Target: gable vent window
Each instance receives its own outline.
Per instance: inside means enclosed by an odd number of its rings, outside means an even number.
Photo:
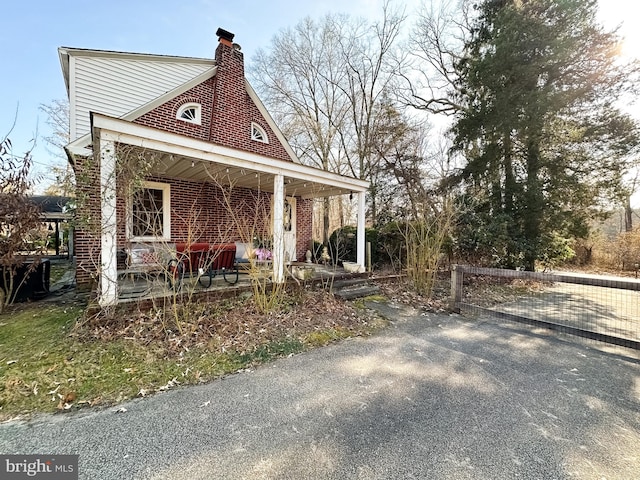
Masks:
[[[268,138],[264,130],[257,124],[252,122],[251,127],[251,139],[260,142],[265,143],[269,143]]]
[[[189,103],[181,106],[178,110],[176,117],[178,119],[186,122],[201,125],[201,108],[200,104],[194,103]]]

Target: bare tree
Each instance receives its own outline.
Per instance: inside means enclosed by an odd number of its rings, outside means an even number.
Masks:
[[[403,113],[390,99],[386,98],[376,108],[376,121],[372,130],[371,146],[372,148],[371,163],[377,167],[370,169],[370,192],[371,210],[376,212],[374,217],[379,224],[404,217],[411,211],[415,212],[416,198],[416,188],[424,190],[422,164],[427,133],[427,125],[411,121]]]
[[[640,185],[640,159],[638,149],[634,149],[637,150],[628,156],[629,160],[626,162],[627,168],[627,177],[622,186],[622,194],[621,194],[624,211],[624,231],[629,232],[633,231],[633,219],[634,213],[631,202],[631,197],[637,192]]]
[[[57,159],[62,162],[62,165],[58,164],[52,166],[52,171],[56,178],[56,182],[46,189],[46,193],[65,196],[73,196],[75,182],[73,170],[68,161],[64,147],[69,144],[70,140],[69,129],[69,104],[67,100],[54,100],[49,104],[41,104],[39,109],[47,115],[47,124],[52,130],[52,134],[43,138],[48,146],[47,151]]]
[[[448,155],[449,145],[444,135],[435,135],[431,133],[432,127],[422,118],[411,118],[394,103],[385,103],[378,111],[373,143],[376,160],[380,165],[376,174],[380,177],[375,181],[377,199],[379,210],[379,219],[383,223],[390,220],[419,217],[422,211],[434,212],[440,209],[443,199],[437,187],[452,170]]]
[[[344,82],[345,72],[341,65],[338,39],[342,33],[335,28],[345,22],[344,17],[336,17],[329,15],[317,22],[308,17],[292,28],[284,30],[272,39],[270,51],[262,50],[257,52],[252,73],[255,84],[294,149],[304,163],[329,171],[340,171],[340,150],[338,131],[345,125],[346,105],[338,85]],[[324,204],[325,236],[328,240],[328,205]]]
[[[384,99],[388,102],[391,87],[402,62],[393,47],[397,42],[401,26],[406,17],[401,13],[391,11],[387,1],[383,8],[383,19],[370,26],[363,21],[355,21],[347,24],[347,30],[340,40],[341,57],[347,72],[345,82],[339,86],[347,101],[349,118],[348,129],[339,130],[340,137],[351,174],[358,178],[368,178],[371,169],[375,167],[372,157],[375,122],[379,118],[377,114],[378,106]]]
[[[404,15],[391,11],[387,1],[383,8],[383,19],[373,24],[343,15],[328,15],[317,21],[307,17],[292,29],[284,30],[272,40],[269,51],[260,50],[256,57],[252,74],[254,82],[291,144],[305,163],[327,170],[343,174],[349,172],[355,177],[369,179],[375,167],[371,145],[376,105],[389,88],[397,70],[398,60],[393,56]],[[323,242],[328,241],[329,207],[325,201]]]
[[[463,107],[455,101],[454,93],[458,87],[456,83],[457,77],[455,65],[461,58],[463,48],[470,34],[470,23],[471,9],[469,0],[451,0],[436,4],[432,2],[423,4],[413,31],[411,46],[413,61],[412,68],[401,70],[404,79],[403,88],[399,90],[402,101],[405,105],[434,114],[453,115]]]
[[[370,180],[369,215],[373,224],[378,224],[378,208],[377,201],[381,178],[380,171],[383,166],[375,150],[377,123],[384,120],[379,114],[383,104],[391,103],[391,93],[405,60],[397,48],[401,26],[406,18],[403,12],[390,10],[389,1],[383,5],[383,18],[370,26],[363,21],[350,23],[348,34],[341,39],[341,49],[342,57],[348,73],[346,80],[340,87],[347,101],[349,120],[347,127],[339,131],[341,143],[350,173],[357,178]]]

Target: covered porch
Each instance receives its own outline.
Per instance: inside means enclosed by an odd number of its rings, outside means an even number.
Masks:
[[[271,239],[270,249],[269,276],[274,283],[284,283],[291,267],[291,260],[301,259],[299,252],[296,256],[295,238],[292,254],[286,245],[290,231],[286,229],[291,207],[289,199],[293,202],[344,194],[354,195],[357,206],[357,263],[359,271],[364,271],[365,259],[365,194],[369,182],[335,174],[293,162],[279,160],[144,126],[127,121],[99,114],[92,114],[92,135],[93,157],[99,168],[100,202],[100,231],[99,246],[100,260],[98,276],[99,285],[98,302],[103,308],[117,304],[123,287],[118,274],[118,241],[122,242],[123,219],[118,210],[126,200],[122,198],[118,188],[119,154],[123,147],[134,149],[138,155],[153,155],[156,160],[147,174],[151,178],[161,177],[205,184],[213,183],[221,187],[230,186],[248,191],[258,191],[270,196],[270,212],[269,216]],[[170,225],[164,231],[163,241],[176,241]],[[132,234],[129,226],[125,225],[126,238]],[[167,199],[174,197],[174,192],[167,192]],[[310,222],[310,218],[298,220]]]
[[[260,290],[264,290],[272,280],[272,272],[265,269],[248,269],[239,271],[238,280],[231,283],[227,282],[222,275],[215,276],[210,284],[206,279],[204,283],[196,276],[186,277],[181,283],[179,288],[175,288],[164,277],[162,273],[156,274],[129,276],[120,276],[118,284],[118,302],[119,306],[146,304],[156,305],[165,303],[172,304],[178,299],[182,297],[193,299],[224,298],[241,295],[245,292],[254,292],[252,282],[261,282]],[[306,264],[301,262],[285,265],[285,284],[294,287],[302,285],[316,287],[329,291],[346,282],[366,281],[368,274],[348,272],[340,266],[317,264]]]

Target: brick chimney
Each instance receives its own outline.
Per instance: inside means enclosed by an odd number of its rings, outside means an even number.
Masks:
[[[250,116],[248,110],[248,96],[245,84],[244,64],[243,55],[238,44],[231,43],[235,35],[219,27],[216,33],[219,41],[215,54],[215,59],[217,70],[214,80],[215,88],[210,137],[212,142],[243,148],[243,139],[249,135]]]
[[[214,88],[209,135],[209,141],[221,145],[238,149],[287,161],[293,161],[291,156],[274,131],[270,128],[269,123],[247,90],[245,78],[243,55],[239,45],[233,43],[234,34],[220,28],[216,31],[219,41],[215,54],[216,72],[212,80]],[[265,131],[269,140],[267,144],[251,139],[251,127],[252,121],[260,125]]]

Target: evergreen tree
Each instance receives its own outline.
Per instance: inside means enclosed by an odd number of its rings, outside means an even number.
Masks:
[[[488,235],[481,239],[464,238],[468,250],[483,249],[495,258],[493,263],[508,267],[522,266],[533,271],[536,262],[562,255],[567,250],[557,247],[568,237],[581,237],[587,235],[587,222],[602,199],[611,197],[619,188],[624,166],[623,157],[637,142],[637,125],[617,109],[616,100],[630,89],[639,72],[636,64],[623,65],[617,58],[619,40],[614,33],[605,32],[595,21],[597,0],[486,0],[475,6],[477,14],[461,60],[456,65],[458,78],[456,103],[463,106],[453,123],[454,150],[462,153],[466,160],[463,168],[448,179],[450,185],[462,183],[473,201],[469,215],[477,224],[467,223],[466,227],[476,234],[480,224],[486,232],[499,231],[500,235]]]

